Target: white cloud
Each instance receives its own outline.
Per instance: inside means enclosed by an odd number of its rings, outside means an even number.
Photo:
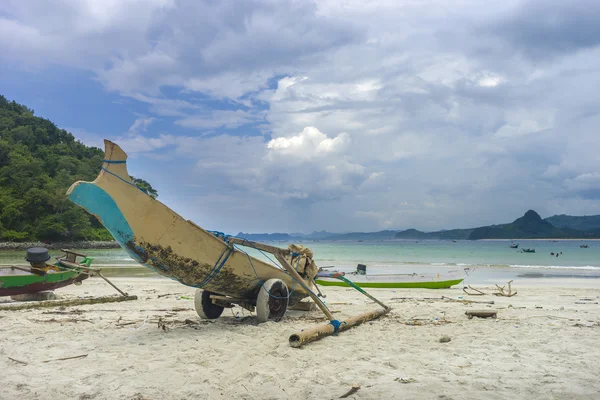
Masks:
[[[225,227],[246,223],[264,230],[320,229],[355,230],[388,227],[442,228],[509,221],[530,207],[544,213],[600,210],[592,202],[600,166],[596,152],[600,143],[597,87],[600,83],[600,55],[594,19],[600,9],[595,1],[586,2],[579,11],[565,2],[524,2],[517,0],[491,4],[473,0],[459,1],[449,8],[444,1],[260,1],[231,2],[114,0],[110,2],[63,0],[51,4],[43,1],[7,1],[0,3],[0,51],[7,60],[31,67],[62,65],[90,70],[106,89],[138,101],[146,108],[130,128],[130,135],[119,139],[126,150],[139,154],[169,157],[190,163],[186,183]],[[159,118],[184,136],[159,132],[153,118]],[[259,129],[265,136],[249,136]]]
[[[128,132],[133,135],[147,131],[148,127],[155,121],[155,118],[151,117],[141,117],[136,119],[129,129]]]

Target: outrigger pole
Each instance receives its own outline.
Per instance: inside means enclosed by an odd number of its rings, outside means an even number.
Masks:
[[[329,320],[329,323],[311,328],[289,336],[289,342],[292,347],[298,347],[342,331],[380,317],[388,313],[392,309],[375,298],[343,277],[337,277],[345,282],[359,291],[363,294],[383,307],[382,309],[368,312],[340,321],[335,318],[324,303],[309,287],[304,280],[286,259],[285,256],[291,254],[291,250],[268,245],[262,243],[249,241],[245,239],[233,237],[228,238],[229,243],[237,244],[250,247],[273,254],[283,267],[307,292],[312,299]]]

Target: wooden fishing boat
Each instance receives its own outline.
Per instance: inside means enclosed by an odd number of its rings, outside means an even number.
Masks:
[[[231,307],[235,304],[255,312],[260,323],[269,320],[278,321],[282,319],[289,305],[293,306],[300,300],[309,296],[330,321],[326,324],[291,335],[289,341],[291,346],[298,347],[379,317],[389,312],[390,308],[358,287],[360,292],[381,306],[380,310],[368,311],[339,322],[319,297],[311,290],[318,268],[312,258],[312,252],[302,246],[290,245],[285,249],[205,230],[192,222],[181,217],[162,203],[151,197],[133,183],[126,166],[127,154],[117,145],[105,139],[105,156],[99,176],[92,182],[76,182],[69,189],[66,195],[74,202],[96,216],[129,255],[143,265],[165,276],[197,289],[194,301],[196,311],[201,318],[217,319],[226,307]],[[238,246],[246,246],[274,255],[281,268],[272,265],[250,256]]]
[[[85,271],[93,259],[87,258],[81,263],[72,263],[76,268],[64,266],[61,262],[69,263],[70,254],[53,265],[46,265],[45,262],[49,259],[46,249],[38,249],[34,248],[33,250],[41,250],[45,251],[44,259],[41,264],[42,268],[34,268],[32,263],[32,268],[13,266],[0,269],[0,296],[9,296],[47,291],[53,290],[73,284],[77,284],[88,278],[89,274]],[[74,262],[77,256],[73,256]]]
[[[461,283],[466,277],[466,271],[454,270],[443,273],[423,273],[401,274],[369,274],[364,270],[357,269],[357,271],[350,273],[346,273],[334,271],[330,272],[320,271],[317,275],[316,283],[325,286],[347,286],[347,283],[337,277],[340,275],[354,284],[363,288],[421,288],[436,289],[447,288]],[[363,265],[359,264],[359,268]]]
[[[312,260],[312,253],[299,245],[285,252],[287,262],[295,266],[303,282],[299,281],[289,272],[250,256],[236,245],[255,247],[252,242],[230,237],[218,232],[206,231],[191,221],[186,220],[157,200],[148,195],[133,183],[126,166],[127,154],[116,144],[105,139],[105,159],[99,175],[93,182],[75,182],[67,192],[69,199],[97,217],[128,254],[138,262],[160,274],[178,281],[185,285],[202,289],[196,292],[196,310],[202,318],[218,318],[225,307],[237,304],[251,310],[255,309],[260,320],[280,320],[289,304],[293,304],[308,295],[309,287],[318,269]],[[261,249],[269,248],[264,244]]]

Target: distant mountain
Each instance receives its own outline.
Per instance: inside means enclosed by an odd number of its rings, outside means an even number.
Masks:
[[[290,233],[290,236],[310,240],[318,240],[327,238],[331,236],[338,235],[340,234],[338,233],[333,233],[324,230],[320,231],[315,231],[309,234],[299,233]]]
[[[408,229],[408,230],[397,232],[395,236],[396,239],[417,239],[421,240],[425,239],[458,240],[468,240],[473,229],[462,229],[444,230],[432,232],[425,232],[419,231],[415,229]]]
[[[342,234],[336,234],[326,237],[326,240],[385,240],[394,239],[398,231],[388,230],[385,230],[377,232],[354,232]]]
[[[560,229],[544,220],[534,210],[529,210],[521,217],[509,224],[479,227],[473,230],[469,236],[470,240],[485,239],[540,238],[563,238],[572,237],[572,233]]]
[[[593,224],[594,220],[589,217],[579,217],[559,216],[552,217],[545,220],[540,217],[534,210],[529,210],[521,217],[511,223],[505,224],[485,226],[471,229],[459,229],[430,232],[426,233],[413,229],[411,229],[396,233],[395,238],[400,239],[452,239],[456,240],[501,239],[564,238],[595,238],[600,237],[600,226],[596,227]],[[570,228],[575,225],[577,220],[580,226],[588,226],[590,229],[584,231]],[[559,217],[558,221],[562,222],[564,226],[558,227],[547,220],[555,220]],[[577,218],[587,218],[589,219],[582,221]]]
[[[290,241],[300,239],[290,235],[286,233],[246,233],[240,232],[235,236],[242,238],[253,241],[263,242],[268,241]]]
[[[555,215],[544,219],[548,222],[554,226],[558,228],[563,228],[572,229],[580,231],[589,231],[600,230],[600,215],[584,216],[572,216],[561,214],[563,215]]]

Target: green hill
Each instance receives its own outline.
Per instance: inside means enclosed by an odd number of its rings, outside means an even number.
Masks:
[[[556,215],[544,219],[548,222],[554,226],[558,228],[574,229],[580,231],[591,231],[600,230],[600,215],[584,216],[571,216],[562,214],[564,215]]]
[[[567,232],[556,227],[544,220],[534,210],[529,210],[523,216],[508,224],[491,226],[480,227],[473,230],[468,238],[472,240],[493,238],[494,239],[531,238],[560,238],[571,237],[571,232]]]
[[[86,146],[77,140],[69,132],[58,128],[49,120],[34,116],[34,111],[13,101],[9,102],[5,97],[0,95],[0,241],[28,241],[32,240],[47,241],[106,240],[114,239],[95,218],[68,200],[65,193],[69,186],[77,180],[94,180],[102,167],[103,151],[97,148]],[[148,193],[157,196],[156,191],[144,180],[135,180],[138,185],[147,189]]]
[[[430,232],[423,232],[413,229],[403,231],[396,234],[394,238],[401,239],[451,239],[455,240],[502,239],[565,238],[596,238],[600,237],[600,227],[596,227],[591,217],[571,217],[558,219],[564,223],[563,226],[557,226],[551,223],[556,217],[551,217],[544,220],[534,210],[529,210],[524,215],[511,223],[486,226],[470,229],[459,229]],[[586,230],[572,229],[573,226],[583,226],[590,227]],[[579,225],[575,223],[578,218],[587,218],[584,225],[579,219]]]

